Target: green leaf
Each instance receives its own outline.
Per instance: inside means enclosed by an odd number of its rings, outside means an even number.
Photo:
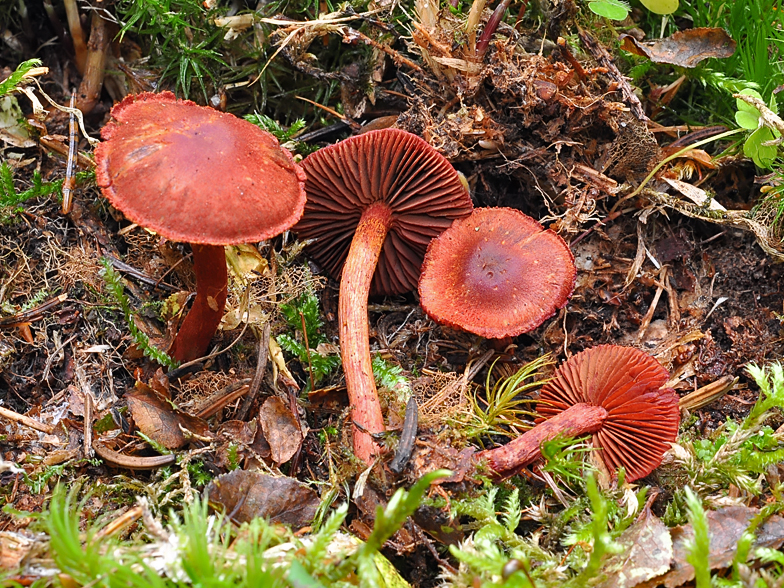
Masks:
[[[640,0],[643,5],[650,11],[656,14],[666,15],[675,12],[679,6],[679,0]]]
[[[736,98],[736,106],[739,111],[747,112],[759,116],[760,114],[758,109],[739,98]],[[755,90],[747,88],[737,93],[744,95],[751,96],[763,101],[764,101],[760,93]]]
[[[755,109],[754,113],[744,110],[738,110],[735,114],[736,123],[742,128],[751,130],[755,130],[759,125],[759,112]]]
[[[625,2],[621,0],[598,0],[589,2],[588,6],[591,11],[600,16],[613,20],[623,21],[628,16],[630,9],[629,5]]]
[[[757,166],[761,168],[770,168],[774,162],[778,152],[777,146],[767,146],[762,144],[775,139],[773,132],[767,127],[761,127],[751,134],[744,144],[744,155],[752,159]]]

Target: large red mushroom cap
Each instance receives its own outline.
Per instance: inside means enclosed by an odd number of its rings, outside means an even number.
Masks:
[[[98,184],[109,201],[132,221],[172,240],[210,245],[223,245],[256,242],[270,238],[286,230],[301,217],[305,205],[304,174],[287,150],[280,147],[275,137],[244,120],[185,100],[178,100],[170,91],[158,94],[146,93],[129,96],[113,107],[111,114],[113,120],[101,130],[103,141],[96,149],[96,175]]]
[[[102,129],[103,142],[96,148],[96,175],[98,184],[109,201],[132,221],[173,240],[191,242],[197,286],[195,300],[169,352],[177,361],[190,361],[203,355],[220,322],[227,294],[227,272],[223,246],[265,240],[285,231],[301,217],[305,205],[304,173],[272,135],[237,117],[176,98],[170,91],[158,94],[146,93],[128,96],[111,110],[112,121]]]
[[[390,226],[381,251],[370,292],[385,294],[395,294],[410,291],[416,287],[422,261],[429,242],[458,218],[468,215],[472,209],[471,200],[457,173],[447,160],[424,140],[410,133],[397,129],[384,129],[355,136],[311,154],[302,163],[307,176],[306,189],[308,197],[303,217],[294,229],[300,239],[317,239],[316,243],[309,249],[309,254],[335,278],[340,276],[356,228],[364,211],[374,204],[380,203],[387,206],[391,215]]]
[[[627,481],[632,481],[647,475],[660,464],[664,454],[676,440],[680,419],[677,394],[671,388],[663,388],[669,377],[667,370],[653,357],[638,349],[612,345],[600,345],[576,354],[560,366],[552,379],[541,390],[537,411],[548,420],[572,406],[582,403],[602,407],[608,412],[604,422],[593,435],[592,443],[611,472],[624,466]]]
[[[430,317],[438,322],[490,338],[500,338],[517,335],[534,329],[565,305],[574,288],[576,272],[573,255],[561,237],[518,210],[510,208],[478,208],[468,217],[455,221],[452,226],[431,242],[424,260],[419,286],[421,305]]]

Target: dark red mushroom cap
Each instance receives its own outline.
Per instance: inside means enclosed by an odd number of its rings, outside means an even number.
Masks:
[[[632,481],[647,475],[661,463],[662,457],[676,439],[680,420],[678,397],[674,390],[663,387],[669,377],[667,370],[653,357],[638,349],[611,345],[600,345],[576,354],[560,366],[552,379],[542,388],[537,409],[543,417],[550,418],[579,402],[604,407],[608,414],[601,429],[593,435],[593,444],[611,473],[621,466],[625,468],[627,481]]]
[[[220,245],[255,242],[270,238],[286,230],[301,217],[305,202],[304,173],[272,135],[237,117],[184,100],[178,100],[170,91],[158,94],[146,93],[128,96],[112,108],[112,121],[102,129],[103,142],[96,148],[97,182],[106,198],[131,220],[172,240],[211,245]]]
[[[457,173],[447,160],[426,142],[415,135],[398,129],[384,129],[355,136],[311,154],[302,163],[306,176],[307,201],[303,217],[294,228],[300,239],[317,239],[309,251],[311,256],[335,278],[339,278],[356,228],[363,211],[372,204],[380,202],[389,206],[392,218],[391,226],[384,242],[371,288],[374,293],[392,294],[410,291],[416,286],[423,257],[430,240],[452,224],[452,220],[468,215],[472,209],[471,200]]]
[[[479,208],[466,218],[457,221],[430,244],[423,263],[419,287],[422,306],[429,316],[438,322],[490,338],[499,338],[517,335],[534,329],[565,305],[574,288],[576,272],[573,255],[561,237],[518,210],[509,208]]]

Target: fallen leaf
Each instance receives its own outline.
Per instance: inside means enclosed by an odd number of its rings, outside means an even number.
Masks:
[[[760,513],[758,509],[742,506],[734,506],[706,512],[710,535],[710,551],[709,560],[711,569],[727,568],[732,562],[737,548],[737,543],[753,518]],[[688,554],[687,545],[695,537],[691,523],[671,529],[670,533],[673,541],[673,560],[670,571],[647,582],[643,586],[654,586],[663,585],[667,588],[676,588],[694,579],[694,568],[685,560]],[[754,546],[778,549],[784,542],[784,518],[774,514],[757,528]]]
[[[265,437],[270,447],[271,455],[274,462],[279,465],[285,463],[293,457],[301,447],[302,441],[302,435],[296,419],[284,402],[278,397],[274,396],[267,399],[261,407],[259,419]]]
[[[603,570],[606,576],[603,582],[599,584],[599,588],[631,588],[643,582],[668,571],[673,554],[673,544],[669,529],[646,507],[640,517],[617,540],[624,548],[622,552],[610,558],[605,564]]]
[[[190,440],[184,429],[202,437],[209,435],[209,429],[207,423],[201,419],[189,415],[177,409],[153,389],[141,382],[137,382],[135,388],[125,395],[129,410],[138,429],[149,438],[169,449],[177,449],[186,445]]]
[[[648,41],[641,42],[630,35],[621,35],[621,48],[628,52],[641,56],[647,57],[653,62],[670,64],[688,68],[692,68],[702,61],[708,58],[728,58],[735,52],[736,42],[721,28],[695,28],[677,32],[669,37]]]
[[[225,513],[233,520],[239,523],[247,522],[261,516],[273,523],[284,523],[296,528],[308,525],[314,517],[319,504],[319,498],[315,491],[289,477],[275,477],[254,471],[236,470],[212,480],[206,490],[210,503],[221,505]]]

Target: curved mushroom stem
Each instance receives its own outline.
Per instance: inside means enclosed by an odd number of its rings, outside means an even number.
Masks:
[[[603,407],[591,405],[586,403],[580,403],[572,406],[553,417],[539,424],[519,437],[503,446],[477,453],[475,457],[479,460],[485,459],[490,467],[499,477],[504,478],[512,476],[522,468],[541,456],[540,445],[561,433],[571,436],[579,436],[596,432],[601,428],[607,416],[607,412]]]
[[[227,270],[224,247],[220,246],[192,244],[195,278],[196,276],[196,296],[189,312],[182,324],[170,350],[172,357],[180,362],[187,362],[204,356],[211,340],[222,318],[227,296]]]
[[[354,427],[353,431],[354,449],[356,456],[369,465],[374,454],[381,452],[379,446],[368,433],[382,433],[385,427],[373,374],[369,346],[369,335],[367,301],[372,280],[384,241],[391,222],[391,211],[386,204],[376,203],[365,209],[355,232],[342,273],[339,296],[339,330],[341,354]]]

